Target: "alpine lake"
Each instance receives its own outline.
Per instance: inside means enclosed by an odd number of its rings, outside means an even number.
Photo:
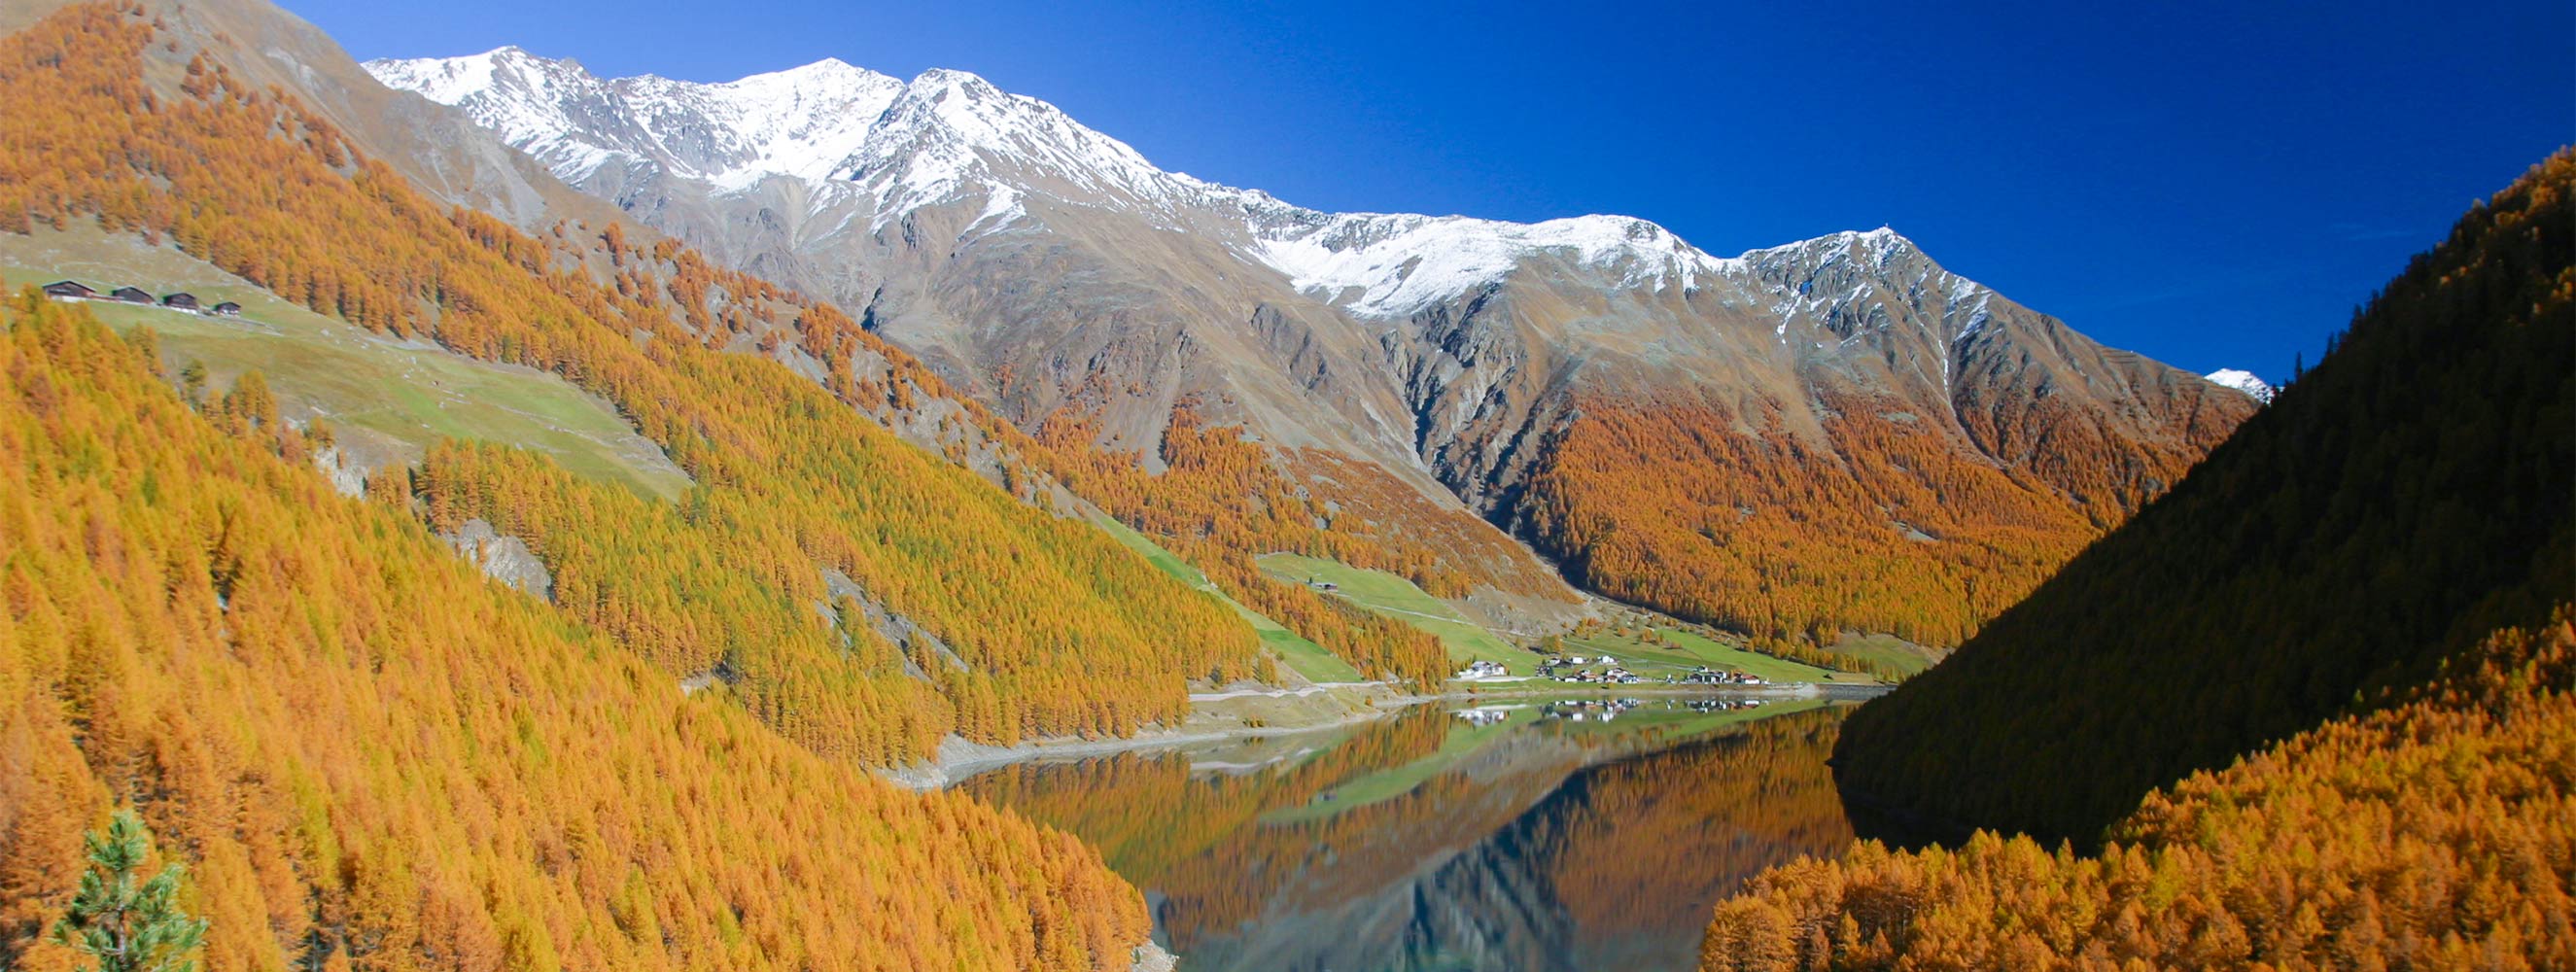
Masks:
[[[1147,897],[1157,943],[1178,956],[1181,972],[1375,972],[1379,970],[1692,970],[1713,905],[1764,867],[1839,850],[1855,833],[1826,761],[1851,699],[1666,696],[1426,703],[1351,727],[1004,765],[955,782],[955,788],[1084,838]]]

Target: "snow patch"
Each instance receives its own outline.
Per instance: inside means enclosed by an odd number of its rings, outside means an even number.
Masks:
[[[2273,400],[2277,389],[2251,372],[2237,369],[2220,369],[2202,377],[2215,384],[2241,392],[2267,405]]]
[[[1318,215],[1320,221],[1278,229],[1252,225],[1259,246],[1253,255],[1289,277],[1297,288],[1333,297],[1355,291],[1345,306],[1367,316],[1400,317],[1504,279],[1525,260],[1546,254],[1614,275],[1620,287],[1660,292],[1669,287],[1691,288],[1700,278],[1725,273],[1730,262],[1709,256],[1656,224],[1640,219],[1595,215],[1523,224],[1468,218],[1389,214]]]

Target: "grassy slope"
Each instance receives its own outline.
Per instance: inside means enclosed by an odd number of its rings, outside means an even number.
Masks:
[[[1532,674],[1537,656],[1505,640],[1398,575],[1301,555],[1278,553],[1259,557],[1259,565],[1276,577],[1298,583],[1319,580],[1337,584],[1336,595],[1363,608],[1410,623],[1441,638],[1457,665],[1480,659],[1499,661],[1516,674]],[[1870,682],[1866,676],[1836,672],[1735,647],[1681,628],[1658,628],[1682,647],[1670,648],[1603,631],[1587,637],[1566,639],[1566,651],[1589,655],[1609,654],[1639,674],[1655,677],[1700,666],[1745,671],[1774,682]]]
[[[1535,656],[1513,645],[1464,617],[1454,608],[1401,577],[1387,572],[1352,567],[1335,561],[1278,552],[1257,559],[1263,569],[1282,579],[1305,584],[1310,578],[1337,584],[1335,594],[1360,607],[1410,623],[1441,638],[1452,661],[1463,667],[1467,662],[1482,659],[1503,663],[1515,674],[1531,673]]]
[[[1727,645],[1688,630],[1677,628],[1657,628],[1660,633],[1680,647],[1647,644],[1635,637],[1615,635],[1605,630],[1586,637],[1564,639],[1568,653],[1588,655],[1609,654],[1642,676],[1658,677],[1668,670],[1688,670],[1701,665],[1719,669],[1744,671],[1772,682],[1869,682],[1865,676],[1828,670]]]
[[[1267,616],[1253,611],[1219,591],[1203,573],[1149,538],[1108,516],[1093,517],[1093,522],[1118,541],[1142,555],[1157,568],[1197,588],[1217,596],[1238,613],[1258,632],[1262,645],[1299,675],[1318,683],[1363,681],[1364,676],[1347,662]]]
[[[689,487],[688,478],[605,402],[544,371],[474,361],[433,347],[395,343],[286,302],[238,278],[178,252],[85,231],[0,236],[0,277],[10,288],[69,277],[103,287],[132,283],[157,294],[186,289],[208,305],[228,299],[244,305],[243,318],[225,319],[143,306],[90,302],[96,316],[121,332],[148,325],[160,333],[165,357],[175,363],[201,359],[220,388],[242,371],[263,371],[285,401],[317,412],[355,448],[365,444],[402,461],[416,460],[427,445],[443,438],[487,440],[544,451],[578,475],[626,486],[645,496],[670,497]]]
[[[1927,670],[1937,663],[1939,657],[1934,651],[1907,642],[1893,635],[1883,634],[1860,635],[1846,634],[1843,639],[1826,648],[1835,654],[1877,663],[1908,676]]]

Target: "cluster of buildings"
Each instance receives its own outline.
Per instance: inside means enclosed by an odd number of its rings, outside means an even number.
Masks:
[[[1622,667],[1609,655],[1590,657],[1574,655],[1555,657],[1542,662],[1538,668],[1539,676],[1565,682],[1591,684],[1636,684],[1644,679]],[[1609,664],[1610,668],[1597,672],[1580,667],[1593,664]]]
[[[1623,667],[1613,656],[1560,655],[1542,660],[1535,669],[1539,677],[1563,682],[1587,684],[1638,684],[1648,679]],[[1726,685],[1759,686],[1767,683],[1761,678],[1744,672],[1720,670],[1702,665],[1689,672],[1663,675],[1662,684]],[[1607,665],[1606,669],[1595,671],[1584,666]],[[1495,672],[1500,673],[1500,665],[1495,665]]]
[[[156,305],[173,310],[237,318],[241,312],[240,304],[230,301],[219,302],[209,306],[202,306],[195,295],[185,292],[173,292],[156,297],[149,292],[134,286],[120,286],[104,292],[74,280],[62,280],[44,285],[43,292],[50,299],[65,301],[105,301],[150,306]]]
[[[1683,684],[1709,684],[1758,686],[1766,684],[1762,678],[1741,671],[1722,671],[1700,666],[1692,672],[1684,674],[1674,681]]]
[[[1469,681],[1505,677],[1509,676],[1508,669],[1501,663],[1488,660],[1478,660],[1471,663],[1454,678]]]

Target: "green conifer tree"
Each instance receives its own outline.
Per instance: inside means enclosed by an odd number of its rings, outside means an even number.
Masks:
[[[137,875],[151,851],[151,838],[142,820],[132,810],[118,810],[104,832],[91,832],[84,840],[90,867],[82,876],[69,912],[54,927],[58,940],[93,957],[98,964],[83,968],[85,972],[191,972],[197,967],[192,956],[207,930],[207,921],[190,918],[174,903],[183,868],[174,863],[138,885]]]

